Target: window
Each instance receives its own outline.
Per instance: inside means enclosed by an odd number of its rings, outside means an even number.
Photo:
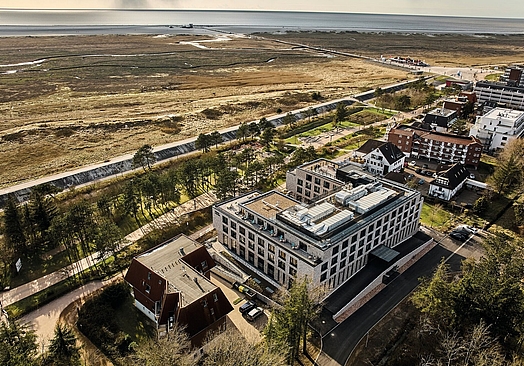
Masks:
[[[213,295],[214,302],[218,302],[218,296],[215,292]]]
[[[237,226],[236,223],[232,222],[231,223],[230,227],[231,225],[231,229],[236,229]]]
[[[206,299],[203,299],[201,302],[202,306],[205,308],[206,308],[208,304]]]
[[[207,262],[206,260],[205,260],[201,262],[201,265],[203,269],[206,269],[208,267]]]
[[[145,287],[145,292],[149,294],[151,290],[151,288],[149,284],[146,284]]]
[[[224,225],[223,226],[223,233],[226,233],[227,235],[228,231],[228,227]]]
[[[339,251],[339,247],[338,245],[334,247],[332,253],[332,255],[334,255],[338,253]]]
[[[297,267],[297,264],[298,262],[296,258],[290,257],[290,265],[294,267]]]
[[[293,268],[289,268],[289,273],[291,276],[295,276],[297,272],[297,270]]]
[[[314,182],[316,183],[314,184],[320,185],[320,178],[315,177]]]
[[[311,196],[311,192],[310,191],[306,191],[305,194],[306,197],[310,197]]]
[[[348,239],[347,241],[346,239],[342,244],[342,249],[346,249],[348,247],[349,243]]]
[[[332,266],[336,264],[338,260],[338,257],[334,257],[333,259],[332,257],[331,264]]]
[[[285,270],[285,262],[284,262],[280,260],[278,262],[278,267],[281,269]]]
[[[302,193],[303,191],[303,190],[301,187],[297,187],[297,193]]]
[[[321,269],[322,272],[326,270],[327,270],[328,266],[328,265],[327,261],[326,263],[322,264]]]
[[[311,183],[306,183],[305,188],[307,189],[311,189]]]
[[[331,268],[330,272],[330,276],[334,275],[336,273],[337,269],[336,265],[335,267]]]
[[[269,261],[274,263],[275,259],[275,256],[272,254],[270,253],[269,252],[267,257]]]
[[[321,282],[325,281],[327,277],[327,273],[323,273],[320,278],[320,282]]]
[[[222,221],[226,226],[228,223],[228,218],[224,216],[222,217]]]
[[[286,258],[286,253],[282,251],[279,250],[279,258],[283,259],[284,261]]]
[[[254,241],[255,236],[254,233],[250,232],[248,232],[248,238],[253,241]]]
[[[264,246],[264,240],[262,238],[258,238],[258,244],[262,246]]]
[[[272,253],[275,253],[275,249],[274,245],[270,244],[268,244],[268,251]]]
[[[342,251],[340,256],[341,258],[345,258],[347,255],[347,251],[345,250],[346,251]]]
[[[297,185],[299,186],[303,186],[303,180],[302,179],[298,179],[297,181]]]
[[[316,193],[320,193],[320,187],[318,186],[314,186],[314,192]]]
[[[312,175],[308,174],[306,174],[306,181],[307,181],[311,182],[312,180]]]
[[[330,183],[326,181],[324,181],[323,186],[324,188],[329,189],[330,187]]]
[[[245,235],[245,228],[244,227],[240,227],[239,230],[240,234]]]
[[[151,272],[148,272],[147,279],[150,280],[151,280]]]

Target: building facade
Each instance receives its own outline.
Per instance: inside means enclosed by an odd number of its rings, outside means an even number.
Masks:
[[[442,108],[437,108],[431,111],[430,111],[424,116],[423,123],[429,126],[433,129],[439,132],[446,132],[449,127],[458,119],[458,115],[456,110],[452,109]]]
[[[490,105],[497,105],[501,107],[524,110],[524,87],[507,85],[506,83],[483,81],[478,81],[475,86],[474,90],[477,96],[477,99],[479,103]]]
[[[446,201],[450,201],[464,186],[470,177],[470,173],[463,164],[455,164],[447,170],[438,173],[437,177],[432,181],[430,183],[428,195]]]
[[[373,140],[368,140],[363,146],[356,151],[356,154],[363,153],[362,159],[365,161],[364,167],[369,173],[383,176],[391,172],[398,172],[404,167],[405,155],[397,146],[389,142]]]
[[[477,117],[475,124],[470,131],[470,135],[474,136],[482,142],[485,150],[492,150],[503,149],[508,142],[514,139],[524,136],[524,112],[515,110],[500,108],[494,108],[484,115]]]
[[[149,318],[157,324],[158,328],[168,332],[173,327],[175,322],[183,326],[191,341],[193,346],[201,346],[210,334],[224,328],[226,323],[226,316],[233,308],[220,288],[209,282],[209,271],[216,264],[205,247],[185,236],[180,235],[134,258],[127,272],[125,279],[133,289],[135,301],[135,306]]]
[[[339,167],[338,163],[325,159],[319,159],[306,163],[286,173],[286,189],[293,194],[293,197],[299,201],[309,203],[321,196],[325,195],[329,192],[342,186],[343,183],[336,179],[336,172]]]
[[[443,163],[459,163],[465,165],[472,166],[476,168],[480,162],[483,146],[480,140],[472,136],[469,137],[424,130],[413,126],[400,125],[390,129],[388,132],[388,141],[396,145],[402,152],[411,157],[422,158]]]
[[[344,173],[348,183],[308,205],[276,191],[265,193],[254,192],[213,206],[213,223],[218,235],[218,239],[235,258],[276,286],[289,287],[295,276],[308,276],[314,284],[327,285],[331,289],[335,289],[365,266],[370,255],[378,248],[393,248],[414,235],[419,230],[419,219],[423,201],[419,192],[394,182],[373,177],[364,173],[345,169]]]

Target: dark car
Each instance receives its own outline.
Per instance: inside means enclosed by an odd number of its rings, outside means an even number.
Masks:
[[[433,176],[433,173],[432,172],[428,170],[428,171],[425,172],[425,175],[428,176]]]
[[[243,314],[247,313],[256,307],[256,304],[252,301],[247,301],[247,302],[243,304],[243,305],[239,307],[239,311]]]
[[[457,230],[453,230],[450,234],[450,238],[451,237],[460,241],[466,241],[468,238],[470,234],[470,233],[464,230],[460,229],[455,229]]]
[[[428,168],[428,164],[423,164],[423,168]]]
[[[422,171],[422,169],[420,168],[418,168],[414,171],[417,173],[421,173]]]

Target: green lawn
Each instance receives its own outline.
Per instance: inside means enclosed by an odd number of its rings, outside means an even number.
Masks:
[[[129,335],[132,339],[138,343],[145,340],[150,339],[156,336],[156,329],[155,324],[134,306],[134,300],[131,296],[126,299],[124,304],[120,307],[116,313],[115,320],[120,330]]]
[[[485,76],[485,80],[490,81],[499,81],[501,75],[502,77],[503,73],[493,73]]]
[[[420,220],[423,225],[434,228],[444,230],[446,229],[445,224],[452,218],[452,214],[445,210],[442,206],[438,205],[431,204],[424,202],[422,207],[421,218]]]

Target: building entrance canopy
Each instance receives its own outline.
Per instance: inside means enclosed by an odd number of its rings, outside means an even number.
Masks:
[[[380,245],[380,246],[371,251],[370,254],[388,263],[392,262],[400,253],[397,251],[385,246],[386,245]]]

